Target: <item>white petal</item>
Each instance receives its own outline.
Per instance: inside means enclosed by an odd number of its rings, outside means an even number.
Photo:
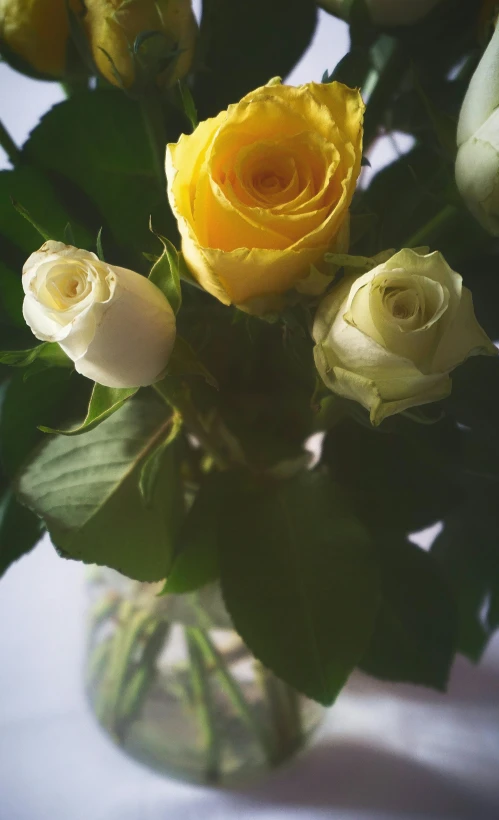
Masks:
[[[138,274],[121,268],[113,267],[117,280],[115,293],[110,302],[103,306],[102,314],[93,339],[84,355],[74,362],[77,371],[103,385],[113,387],[135,387],[149,385],[161,377],[169,359],[175,339],[175,318],[167,299],[151,282]]]
[[[499,236],[499,108],[475,134],[462,145],[458,152],[455,169],[457,186],[464,200],[472,213],[480,224],[490,233],[495,236]]]
[[[473,136],[499,106],[499,26],[497,26],[490,42],[472,78],[463,102],[459,119],[457,135],[457,143],[459,147]]]
[[[43,341],[55,342],[59,342],[67,337],[71,329],[71,325],[63,325],[52,316],[52,313],[47,311],[29,292],[25,297],[22,310],[24,318],[35,337]]]
[[[95,336],[96,330],[106,309],[106,304],[95,303],[97,304],[90,304],[87,309],[75,317],[68,327],[68,333],[64,340],[60,344],[65,353],[74,361],[84,356]]]

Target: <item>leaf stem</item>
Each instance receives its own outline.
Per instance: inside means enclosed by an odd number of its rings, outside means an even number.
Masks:
[[[1,121],[0,122],[0,145],[5,152],[8,158],[14,167],[19,163],[21,154],[17,146]]]
[[[365,82],[370,82],[372,86],[366,108],[364,123],[364,139],[363,149],[366,153],[377,136],[379,127],[384,124],[383,119],[389,102],[393,95],[399,87],[409,65],[407,52],[399,43],[394,43],[391,51],[380,68],[373,68],[372,78]]]
[[[437,230],[446,225],[454,219],[459,210],[453,205],[446,205],[443,209],[411,236],[403,246],[409,248],[417,247],[425,242],[428,237],[434,234]]]
[[[166,183],[165,170],[164,163],[167,139],[161,104],[161,99],[157,93],[146,93],[140,97],[140,107],[148,138],[153,160],[154,169],[159,183],[164,187]]]
[[[212,458],[216,465],[222,470],[228,469],[230,465],[223,448],[203,425],[196,409],[190,397],[189,392],[182,384],[170,377],[166,378],[152,386],[159,396],[181,415],[185,425]]]
[[[274,759],[276,763],[286,760],[300,745],[303,733],[299,697],[297,692],[275,676],[271,671],[267,669],[260,663],[256,661],[256,672],[259,678],[269,710],[271,722],[274,732]]]
[[[220,778],[220,746],[216,723],[216,713],[211,692],[208,671],[205,665],[205,661],[195,634],[192,634],[194,627],[186,627],[186,636],[190,662],[192,687],[206,746],[207,759],[206,764],[206,777],[209,782],[217,782]]]
[[[264,751],[269,762],[274,763],[275,759],[273,747],[270,739],[257,718],[251,706],[247,701],[238,683],[228,669],[222,656],[212,641],[207,631],[199,627],[191,627],[190,632],[191,636],[197,643],[206,660],[214,665],[215,671],[226,694],[250,731],[255,737]]]
[[[351,4],[344,0],[318,0],[318,5],[327,12],[343,20],[348,21],[349,13]]]

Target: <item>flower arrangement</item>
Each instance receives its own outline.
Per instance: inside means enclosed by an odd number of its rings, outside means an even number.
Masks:
[[[111,568],[140,583],[160,582],[160,596],[182,598],[219,582],[229,620],[256,658],[284,682],[320,704],[331,705],[356,667],[383,679],[414,682],[444,690],[457,652],[478,660],[499,621],[498,483],[499,479],[499,367],[498,190],[499,31],[496,4],[461,0],[394,3],[378,0],[322,0],[319,6],[350,24],[351,50],[337,66],[325,65],[323,80],[294,87],[282,80],[311,42],[318,11],[314,0],[204,1],[199,31],[188,0],[53,0],[49,3],[0,2],[0,52],[19,71],[64,82],[68,98],[48,112],[19,150],[2,125],[0,137],[14,167],[0,174],[1,410],[2,497],[0,519],[0,571],[32,549],[45,528],[62,557]],[[395,131],[410,135],[414,146],[363,184],[362,170],[376,142]],[[441,530],[429,550],[415,546],[410,534],[439,522]],[[323,443],[314,462],[306,442],[318,433]]]

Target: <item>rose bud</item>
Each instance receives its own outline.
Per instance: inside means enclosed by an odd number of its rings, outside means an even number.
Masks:
[[[470,290],[462,286],[462,277],[450,268],[441,254],[436,252],[423,256],[406,248],[360,277],[347,276],[320,303],[314,322],[313,333],[316,344],[314,351],[316,367],[325,385],[338,395],[358,402],[369,410],[372,424],[377,425],[385,418],[409,408],[442,399],[449,395],[452,385],[449,373],[469,356],[479,354],[497,355],[497,351],[475,318]]]
[[[491,234],[499,237],[499,27],[496,27],[494,34],[472,78],[463,102],[458,124],[457,141],[459,148],[455,168],[457,185],[464,200],[477,221]]]
[[[111,0],[85,0],[86,12],[83,23],[89,40],[94,61],[100,73],[112,84],[130,88],[136,83],[153,81],[161,85],[171,85],[187,74],[191,65],[197,34],[197,25],[190,0]],[[136,38],[145,35],[142,43],[135,49]]]
[[[100,261],[95,254],[59,242],[49,241],[27,259],[23,271],[24,296],[23,313],[25,320],[36,337],[42,341],[57,342],[74,363],[76,371],[104,386],[119,388],[147,386],[162,377],[175,341],[175,316],[165,296],[151,281],[135,272]]]
[[[0,52],[6,61],[23,73],[55,79],[62,79],[67,73],[68,52],[70,41],[70,33],[66,0],[10,0],[0,0]],[[81,8],[81,0],[70,0],[70,7],[76,14]]]

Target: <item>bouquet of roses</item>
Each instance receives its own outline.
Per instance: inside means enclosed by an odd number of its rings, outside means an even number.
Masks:
[[[0,5],[0,50],[19,71],[64,82],[68,98],[48,112],[20,150],[2,127],[1,141],[14,167],[0,174],[1,409],[2,481],[0,570],[33,548],[45,527],[61,557],[112,568],[140,583],[157,582],[161,600],[187,600],[218,584],[230,622],[259,662],[288,684],[321,704],[331,704],[356,666],[382,679],[413,682],[444,689],[457,651],[477,661],[499,621],[498,483],[499,479],[499,367],[493,342],[499,338],[499,33],[496,4],[465,1],[322,0],[320,6],[350,23],[351,49],[336,67],[326,64],[322,81],[294,87],[281,82],[311,41],[318,11],[313,0],[204,0],[199,30],[188,0],[53,0],[49,3],[6,0]],[[396,131],[410,136],[412,148],[363,183],[362,170],[377,143]],[[421,549],[408,536],[439,522],[431,549]]]

